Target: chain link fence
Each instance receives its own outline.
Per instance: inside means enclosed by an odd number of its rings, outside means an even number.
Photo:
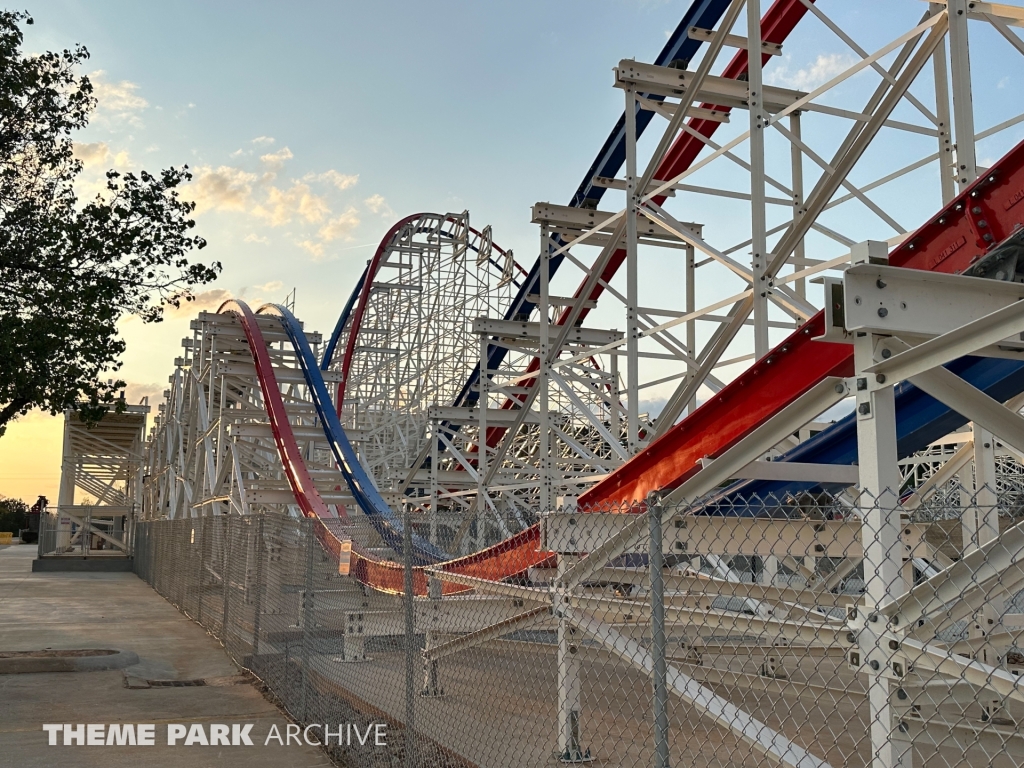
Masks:
[[[351,723],[360,737],[376,723],[387,723],[386,745],[348,735],[326,747],[337,764],[347,766],[536,766],[581,763],[609,766],[1024,766],[1024,546],[1024,511],[1011,496],[984,491],[947,493],[906,513],[895,496],[870,499],[847,492],[772,499],[715,497],[680,506],[658,501],[610,512],[584,512],[571,507],[544,516],[538,545],[558,555],[499,582],[480,579],[478,570],[394,564],[414,590],[389,595],[344,575],[316,539],[317,522],[268,513],[143,522],[136,529],[135,564],[137,575],[223,642],[232,659],[258,677],[298,723]],[[348,528],[358,552],[386,558],[380,535],[366,522]],[[504,527],[482,517],[466,528],[482,544]],[[411,513],[412,528],[423,537],[438,531],[425,514]]]

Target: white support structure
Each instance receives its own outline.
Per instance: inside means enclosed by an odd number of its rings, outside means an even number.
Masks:
[[[747,107],[749,116],[751,181],[752,279],[754,331],[754,357],[759,360],[767,354],[770,348],[768,334],[768,257],[765,187],[765,131],[768,123],[763,111],[764,98],[761,55],[749,55],[748,60],[748,92]],[[746,0],[747,35],[748,41],[762,41],[760,0]]]
[[[976,179],[978,174],[975,143],[974,113],[968,33],[968,7],[975,4],[967,0],[950,0],[947,4],[949,24],[950,63],[952,72],[953,118],[955,130],[956,164],[956,177],[961,190]]]
[[[763,762],[807,768],[843,762],[895,768],[934,748],[942,760],[974,760],[1003,733],[967,720],[981,706],[989,719],[1008,716],[991,702],[1021,699],[1009,656],[1020,636],[1007,607],[1024,586],[1021,526],[1000,530],[999,506],[1024,494],[1024,402],[1000,403],[943,366],[969,355],[1024,361],[1024,286],[1011,274],[952,274],[887,267],[888,254],[916,226],[902,200],[927,200],[935,211],[977,178],[977,143],[1021,124],[1022,116],[984,125],[971,82],[972,24],[1021,53],[1022,9],[967,0],[913,4],[915,23],[877,26],[886,37],[870,52],[818,2],[788,3],[819,26],[799,23],[785,42],[787,52],[838,40],[847,66],[809,93],[773,85],[782,49],[777,3],[730,0],[713,29],[690,27],[685,39],[701,42],[700,57],[657,65],[623,58],[613,72],[626,104],[614,154],[622,164],[601,165],[571,206],[536,203],[530,214],[540,231],[537,269],[496,245],[491,228],[472,229],[468,212],[409,216],[390,231],[348,313],[325,379],[341,387],[340,420],[372,482],[393,507],[409,505],[410,517],[448,557],[471,554],[516,535],[535,536],[559,561],[491,577],[444,563],[427,567],[431,593],[413,601],[416,624],[427,632],[423,691],[440,696],[440,674],[469,649],[510,648],[519,629],[555,632],[546,645],[557,669],[557,746],[562,762],[586,762],[597,739],[584,688],[586,653],[600,651],[611,668],[661,672],[648,648],[651,587],[648,520],[642,483],[612,512],[576,511],[575,499],[676,430],[714,430],[698,419],[675,428],[749,366],[823,307],[827,342],[852,345],[855,374],[832,371],[731,441],[676,456],[660,529],[663,545],[668,687],[702,718]],[[194,322],[150,440],[143,497],[147,517],[185,518],[270,511],[300,515],[241,329],[233,317],[204,313]],[[260,317],[289,422],[319,494],[355,520],[360,550],[387,557],[388,537],[364,515],[327,447],[300,365],[275,320]],[[852,701],[859,753],[790,724],[771,728],[737,703],[748,690],[796,712],[795,702]],[[897,450],[896,385],[912,384],[962,417],[953,431],[908,457]],[[853,399],[857,464],[776,460],[821,429]],[[401,632],[401,616],[391,607],[366,612],[360,630],[347,633],[344,659],[363,658],[365,636]],[[944,502],[956,477],[974,492],[962,520],[927,516]],[[808,658],[840,664],[841,687],[820,686]],[[732,480],[783,484],[781,498],[748,497]],[[863,102],[842,104],[839,90],[853,78],[871,83]],[[724,212],[706,225],[693,222],[694,200],[711,201]],[[345,578],[338,605],[363,604],[362,587]],[[62,482],[59,508],[74,512],[70,469]],[[887,153],[884,176],[866,176],[881,146]],[[727,63],[729,48],[753,52],[747,64]],[[986,224],[971,210],[982,256]],[[924,71],[935,79],[926,96],[919,82]],[[996,201],[1010,211],[1021,193]],[[1002,743],[1020,748],[1015,728]],[[756,403],[756,382],[741,395]],[[951,743],[970,753],[949,757]]]
[[[95,424],[84,423],[77,409],[64,412],[64,430],[62,462],[58,501],[54,516],[55,537],[41,540],[40,556],[70,555],[79,556],[131,555],[132,535],[134,523],[141,510],[146,424],[149,405],[127,405],[122,402],[114,406]]]
[[[911,765],[912,756],[908,744],[898,737],[900,725],[892,704],[893,694],[892,666],[877,617],[877,608],[903,594],[909,588],[904,579],[903,549],[900,540],[901,521],[898,503],[899,476],[897,467],[895,403],[893,385],[880,382],[864,370],[874,362],[874,349],[878,339],[874,334],[860,331],[854,342],[856,376],[858,457],[861,489],[868,496],[863,525],[864,565],[867,604],[853,625],[858,627],[859,660],[868,675],[868,696],[870,708],[870,731],[874,754],[873,765],[877,768]]]
[[[581,679],[582,669],[581,646],[583,638],[580,629],[568,619],[564,605],[556,605],[555,612],[558,619],[557,681],[558,703],[558,757],[562,763],[577,763],[590,762],[593,758],[590,751],[582,746],[581,723],[582,698]],[[559,557],[558,572],[562,574],[577,561],[573,555],[564,553]]]

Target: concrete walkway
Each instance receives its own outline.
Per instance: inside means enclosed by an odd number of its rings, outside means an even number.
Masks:
[[[327,768],[333,764],[317,746],[263,744],[273,723],[284,735],[287,719],[251,685],[244,681],[217,641],[180,613],[132,573],[31,573],[35,546],[13,546],[0,551],[0,651],[101,648],[133,651],[140,663],[124,670],[0,675],[0,768],[92,767],[117,768],[140,765],[190,768],[286,766]],[[49,746],[43,723],[155,724],[155,746],[64,746],[61,734],[57,735],[58,746]],[[167,723],[190,723],[211,724],[254,724],[249,734],[255,746],[167,746]],[[206,686],[128,689],[125,674],[145,680],[209,680]]]

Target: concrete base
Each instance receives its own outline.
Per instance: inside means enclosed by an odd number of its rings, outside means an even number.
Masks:
[[[273,725],[284,735],[289,720],[240,675],[218,642],[178,611],[132,573],[30,573],[35,548],[10,547],[0,552],[0,651],[104,648],[137,654],[138,663],[124,668],[75,673],[0,674],[0,768],[98,768],[282,768],[333,768],[330,758],[316,746],[282,746],[267,737]],[[43,723],[94,724],[156,723],[155,746],[92,746],[85,748],[49,746]],[[253,747],[167,746],[166,735],[169,723],[202,724],[208,733],[212,724],[252,724]],[[203,686],[150,685],[150,681],[201,681]],[[382,747],[381,758],[388,763],[390,754]]]
[[[32,572],[133,572],[133,561],[126,557],[103,557],[89,558],[65,556],[56,556],[52,557],[37,558],[32,561]]]

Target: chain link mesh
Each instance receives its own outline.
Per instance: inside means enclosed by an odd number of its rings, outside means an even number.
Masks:
[[[533,567],[515,578],[493,583],[416,568],[417,596],[378,592],[343,574],[315,537],[317,522],[273,513],[140,522],[135,533],[135,570],[161,594],[221,640],[232,659],[258,677],[289,714],[299,723],[387,723],[387,746],[343,742],[327,749],[339,766],[533,766],[562,764],[695,766],[832,765],[1024,766],[1024,642],[1024,513],[1015,495],[947,488],[908,515],[895,496],[811,495],[781,499],[707,499],[683,505],[658,501],[600,513],[567,508],[543,517],[541,546],[558,554],[556,567]],[[366,523],[353,525],[349,535],[369,553],[386,556],[376,532]],[[413,528],[427,531],[412,513]]]

